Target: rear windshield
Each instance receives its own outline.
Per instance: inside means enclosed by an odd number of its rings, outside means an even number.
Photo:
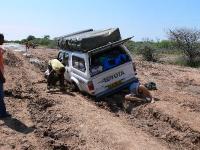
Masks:
[[[131,61],[131,59],[129,55],[127,54],[123,48],[118,46],[119,47],[116,47],[106,50],[102,52],[98,53],[92,55],[90,61],[90,72],[91,76],[93,76],[108,70],[123,64],[127,62]]]

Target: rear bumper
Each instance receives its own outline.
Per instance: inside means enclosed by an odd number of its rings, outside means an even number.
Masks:
[[[119,86],[113,89],[109,89],[95,95],[94,96],[98,97],[96,98],[104,97],[110,95],[111,95],[124,89],[129,87],[133,81],[134,82],[136,79],[137,78],[133,78],[125,82]]]

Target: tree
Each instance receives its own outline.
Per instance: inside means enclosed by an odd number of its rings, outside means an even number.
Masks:
[[[188,62],[190,65],[194,65],[196,60],[196,58],[200,56],[200,31],[195,29],[181,28],[177,29],[170,29],[168,33],[169,37],[170,40],[175,42],[177,47],[184,52],[185,56],[188,58]]]
[[[34,37],[36,36],[31,35],[30,34],[27,38],[27,41],[31,41],[37,38]]]

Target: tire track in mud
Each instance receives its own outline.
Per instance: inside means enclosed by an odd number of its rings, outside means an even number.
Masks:
[[[32,99],[31,95],[30,95],[32,92],[32,88],[26,75],[26,70],[25,72],[22,68],[24,64],[22,60],[11,51],[7,51],[5,56],[4,63],[5,63],[6,77],[7,81],[5,85],[5,98],[7,102],[7,108],[13,116],[11,118],[7,118],[3,120],[4,124],[2,125],[1,132],[1,142],[3,142],[3,144],[1,144],[0,149],[38,149],[44,144],[41,142],[37,142],[40,141],[34,134],[35,127],[30,117],[30,115],[27,109],[27,102]],[[6,143],[6,147],[4,148],[5,143]]]
[[[43,70],[45,66],[40,66],[37,64],[32,64],[27,61],[29,60],[24,60],[22,70],[24,73],[24,80],[28,79],[28,83],[32,88],[31,87],[31,92],[29,92],[29,97],[33,97],[27,101],[27,107],[31,116],[31,118],[35,124],[35,135],[42,141],[43,145],[42,149],[51,149],[55,150],[78,149],[78,144],[79,146],[80,142],[84,142],[84,140],[80,140],[78,136],[78,132],[68,125],[71,120],[71,118],[66,116],[62,116],[56,112],[60,110],[54,109],[50,109],[53,108],[56,104],[56,102],[52,99],[48,97],[49,95],[44,94],[44,89],[38,88],[37,83],[43,82],[43,79],[40,71],[41,70]],[[64,129],[62,129],[54,127],[56,125],[60,125],[58,124],[62,124],[66,126]],[[63,141],[62,137],[65,137],[65,140],[71,141],[69,142]],[[41,69],[39,70],[34,68],[35,67]]]
[[[200,145],[200,132],[191,128],[189,124],[183,122],[178,118],[176,118],[171,115],[166,114],[161,110],[155,108],[149,107],[144,107],[138,108],[131,114],[133,115],[128,117],[128,120],[129,119],[140,128],[147,132],[148,132],[153,136],[166,141],[166,142],[171,143],[172,148],[179,149],[199,149]]]
[[[110,102],[102,104],[96,103],[97,105],[114,113],[119,117],[125,117],[133,126],[137,126],[138,128],[143,130],[148,133],[154,137],[158,138],[158,139],[169,143],[169,147],[175,149],[200,149],[200,138],[199,117],[198,119],[199,114],[198,112],[189,110],[184,108],[183,106],[178,103],[172,103],[163,101],[159,102],[160,101],[156,102],[157,106],[156,108],[154,104],[150,104],[139,102],[134,103],[132,102],[125,102],[122,107],[121,104],[124,102],[119,102],[119,98],[115,104],[115,96],[108,99],[113,99],[112,103]],[[176,115],[172,114],[176,111]],[[179,115],[179,111],[183,113]],[[162,104],[165,107],[161,107]],[[167,113],[167,111],[170,112],[171,113]],[[120,97],[123,99],[123,96]]]
[[[8,80],[12,81],[6,86],[9,87],[5,92],[5,95],[12,101],[9,103],[11,111],[15,111],[22,109],[22,112],[18,112],[14,115],[17,116],[24,122],[33,122],[33,128],[34,132],[25,136],[26,142],[21,141],[20,136],[18,138],[18,133],[14,139],[20,143],[11,144],[12,149],[63,149],[65,150],[70,148],[71,150],[77,146],[68,146],[63,142],[59,140],[66,132],[56,129],[52,129],[51,124],[56,122],[58,123],[69,122],[70,118],[67,117],[57,116],[55,111],[49,111],[47,110],[55,105],[54,100],[48,99],[44,95],[40,96],[44,89],[39,89],[34,85],[42,80],[41,75],[39,70],[35,70],[27,60],[23,58],[20,53],[8,52],[5,63],[9,68],[9,76]],[[15,129],[20,131],[28,129],[28,127],[23,127],[21,123],[15,119],[17,121],[11,123],[15,123]],[[76,131],[68,127],[68,131],[67,133],[69,137],[74,136]],[[23,108],[19,108],[13,109],[18,102],[22,104],[20,105],[25,107]],[[19,123],[19,129],[17,129],[16,123]],[[28,110],[29,114],[22,114],[27,113]],[[73,141],[78,143],[77,141]]]
[[[185,149],[200,149],[200,132],[198,123],[199,121],[199,112],[200,108],[199,101],[199,87],[200,79],[198,75],[200,72],[200,70],[187,67],[184,68],[179,66],[165,65],[155,63],[141,62],[139,64],[139,70],[140,76],[142,80],[148,82],[150,79],[157,82],[160,90],[154,94],[161,100],[154,105],[144,106],[136,108],[131,114],[135,117],[131,119],[134,124],[138,124],[138,126],[151,134],[168,142],[174,144],[176,149],[180,148]]]
[[[195,150],[200,148],[200,134],[199,130],[192,127],[192,123],[193,122],[189,123],[184,122],[179,118],[174,117],[173,115],[167,114],[165,110],[160,110],[158,106],[158,108],[154,107],[154,104],[150,104],[141,102],[132,103],[134,102],[127,102],[119,101],[115,101],[115,96],[113,97],[107,98],[108,101],[104,100],[101,102],[94,102],[93,98],[86,96],[82,96],[89,101],[90,101],[99,107],[103,109],[105,109],[115,114],[115,116],[119,117],[123,119],[126,118],[126,119],[132,126],[136,126],[137,128],[141,129],[161,141],[165,141],[171,149],[190,149]],[[198,124],[196,124],[196,127],[198,127]],[[124,96],[120,96],[121,98]]]

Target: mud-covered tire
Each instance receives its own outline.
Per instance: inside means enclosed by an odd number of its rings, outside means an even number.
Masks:
[[[70,88],[73,92],[77,92],[80,91],[80,90],[75,82],[71,82],[73,83],[70,83]]]

